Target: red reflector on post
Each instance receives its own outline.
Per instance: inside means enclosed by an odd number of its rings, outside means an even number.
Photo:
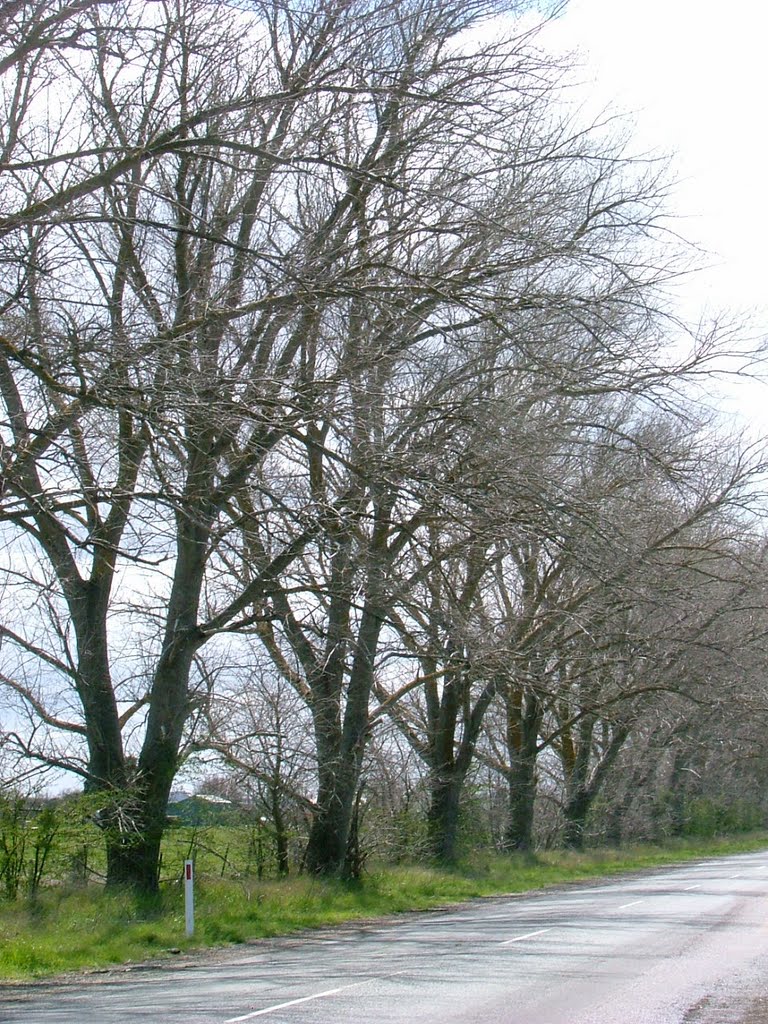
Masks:
[[[192,880],[192,864],[188,862],[185,866],[186,870],[186,880]]]

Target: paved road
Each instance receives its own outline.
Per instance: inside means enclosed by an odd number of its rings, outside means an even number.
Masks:
[[[234,951],[160,967],[117,971],[66,984],[52,983],[0,988],[0,1021],[33,1024],[119,1024],[150,1021],[165,1024],[386,1024],[723,1024],[768,1024],[768,852],[696,863],[630,878],[538,894],[477,901],[449,911],[412,915],[397,920],[314,933],[309,938],[268,941]]]

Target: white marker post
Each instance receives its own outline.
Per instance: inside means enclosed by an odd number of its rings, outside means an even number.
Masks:
[[[185,860],[184,865],[185,912],[186,934],[187,937],[192,937],[194,930],[194,893],[193,889],[194,879],[193,860]]]

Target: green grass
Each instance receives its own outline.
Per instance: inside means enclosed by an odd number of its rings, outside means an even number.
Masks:
[[[95,969],[169,954],[171,947],[184,950],[231,944],[320,926],[434,907],[477,897],[520,892],[698,858],[768,848],[768,835],[759,834],[732,839],[681,841],[658,847],[645,846],[615,851],[604,850],[581,853],[547,852],[534,857],[479,855],[449,871],[421,866],[373,866],[361,883],[351,884],[300,877],[281,881],[245,877],[238,881],[208,877],[198,881],[196,896],[196,935],[190,940],[185,939],[182,889],[169,884],[158,901],[148,903],[126,894],[108,893],[96,885],[81,889],[58,886],[42,891],[34,901],[0,904],[0,979],[23,980],[70,970]]]

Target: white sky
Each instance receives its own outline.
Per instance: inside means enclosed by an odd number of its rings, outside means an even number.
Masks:
[[[549,30],[557,47],[577,49],[585,62],[580,75],[596,100],[633,113],[638,144],[643,149],[673,154],[681,234],[707,249],[709,268],[688,283],[684,293],[685,313],[691,318],[725,308],[752,315],[751,335],[768,336],[768,285],[765,253],[768,240],[768,5],[762,0],[731,0],[726,4],[712,0],[572,0],[564,15]],[[726,387],[729,405],[768,433],[768,384],[744,382]]]

